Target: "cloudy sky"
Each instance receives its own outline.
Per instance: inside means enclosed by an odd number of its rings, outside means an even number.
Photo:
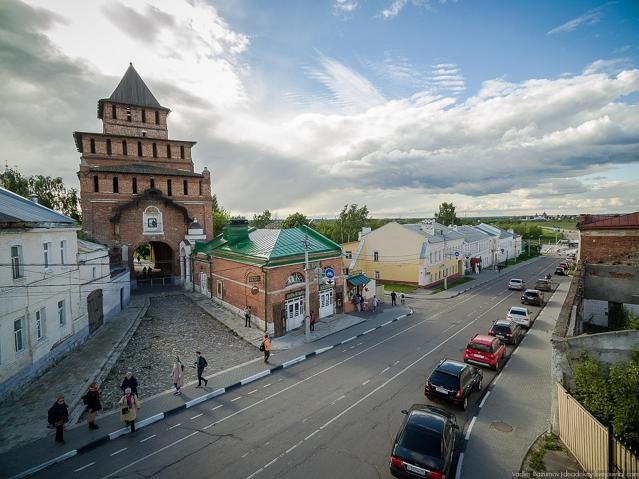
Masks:
[[[0,159],[28,174],[42,173],[62,176],[69,185],[77,186],[78,157],[71,131],[100,131],[95,102],[110,95],[131,61],[163,106],[171,108],[170,137],[198,141],[194,151],[196,171],[208,166],[220,203],[233,213],[249,215],[268,208],[282,217],[297,210],[311,216],[332,216],[346,203],[366,204],[375,216],[430,216],[442,201],[452,201],[463,215],[639,211],[639,4],[635,0],[595,1],[389,0],[287,0],[266,2],[257,0],[1,0],[0,7]]]

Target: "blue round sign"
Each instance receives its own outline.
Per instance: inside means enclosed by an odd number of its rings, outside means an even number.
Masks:
[[[454,254],[456,258],[458,258],[460,254],[459,252],[455,252]]]
[[[324,272],[327,279],[332,279],[335,277],[335,273],[332,267],[327,267]]]

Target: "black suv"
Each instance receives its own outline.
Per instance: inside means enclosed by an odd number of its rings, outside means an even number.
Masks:
[[[489,331],[489,335],[498,337],[499,338],[506,343],[516,345],[523,339],[524,331],[520,325],[510,320],[496,320]]]
[[[427,405],[414,404],[408,411],[401,411],[406,415],[393,443],[390,460],[390,471],[393,476],[401,478],[449,477],[452,465],[457,435],[458,426],[454,415],[440,408]]]
[[[473,366],[456,361],[446,359],[441,361],[438,365],[426,380],[424,392],[429,399],[440,398],[450,401],[454,404],[459,405],[465,410],[468,405],[468,398],[472,392],[481,390],[483,375],[479,369]]]
[[[540,307],[544,305],[544,294],[540,291],[536,289],[528,289],[524,291],[521,297],[521,304],[530,304],[540,306]]]

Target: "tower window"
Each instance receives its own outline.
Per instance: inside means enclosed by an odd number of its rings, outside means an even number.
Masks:
[[[94,192],[99,192],[99,180],[98,176],[93,176],[93,180]]]
[[[111,139],[107,139],[106,141],[106,145],[107,155],[111,155],[112,153],[112,148]]]
[[[143,156],[142,143],[138,141],[137,143],[138,155],[139,156]]]
[[[169,144],[166,145],[167,158],[171,158],[172,157],[171,150],[171,145]]]
[[[167,194],[168,196],[172,196],[172,182],[169,178],[169,180],[167,180]]]
[[[187,194],[188,196],[188,180],[184,180],[183,183],[183,189],[185,197]]]
[[[118,177],[113,177],[113,193],[119,193],[119,184]]]
[[[126,113],[127,121],[130,122],[132,121],[132,115],[131,108],[129,107],[126,108]]]
[[[117,105],[113,104],[111,106],[111,113],[112,119],[117,119],[116,110],[116,106]]]
[[[145,109],[142,109],[141,112],[142,119],[142,123],[146,123],[146,113]]]
[[[155,188],[155,181],[154,179],[150,179],[150,188]]]
[[[127,154],[128,156],[127,144],[126,140],[123,140],[122,143],[122,154],[126,156]]]
[[[160,122],[160,118],[159,111],[155,111],[155,124],[159,124]]]
[[[133,177],[132,180],[132,190],[133,194],[137,194],[137,178]]]
[[[92,153],[96,153],[96,150],[95,139],[91,138],[90,141],[90,152]]]
[[[183,145],[181,145],[180,148],[180,155],[181,159],[184,159],[185,157],[185,150]]]
[[[200,179],[199,184],[199,194],[201,197],[202,193],[202,182]]]
[[[157,147],[156,143],[153,143],[152,146],[152,150],[153,158],[157,158]]]

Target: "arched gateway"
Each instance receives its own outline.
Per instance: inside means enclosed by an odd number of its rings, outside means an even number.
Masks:
[[[81,155],[79,175],[83,222],[82,227],[89,237],[110,247],[112,264],[128,265],[135,276],[134,251],[142,244],[149,244],[154,273],[172,277],[179,281],[185,279],[185,265],[180,262],[184,242],[192,224],[202,229],[202,239],[211,239],[213,234],[210,174],[205,167],[202,173],[195,173],[190,150],[196,142],[169,139],[167,121],[170,110],[160,105],[131,64],[110,98],[98,100],[98,117],[103,123],[103,133],[74,132],[75,143]]]

